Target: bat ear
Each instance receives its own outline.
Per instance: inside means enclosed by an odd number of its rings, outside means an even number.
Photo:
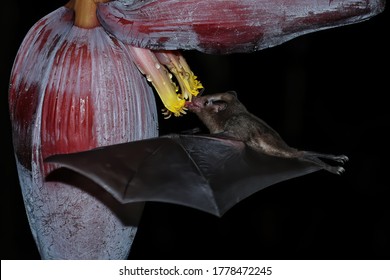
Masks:
[[[201,90],[200,88],[198,95],[201,96],[202,96],[205,90],[203,87]]]
[[[237,92],[236,91],[230,90],[231,91],[227,91],[227,93],[232,95],[237,98]]]
[[[214,106],[212,108],[215,113],[217,113],[226,109],[227,108],[227,104],[225,103],[218,103],[216,106],[214,103]]]

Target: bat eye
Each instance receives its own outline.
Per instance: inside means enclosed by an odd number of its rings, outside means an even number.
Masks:
[[[209,100],[207,100],[204,102],[204,106],[210,105],[208,104],[210,103]]]

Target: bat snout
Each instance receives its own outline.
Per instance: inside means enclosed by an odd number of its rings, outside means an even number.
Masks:
[[[202,98],[197,98],[195,97],[191,100],[193,101],[187,101],[185,105],[188,110],[192,112],[200,112],[201,110],[204,106],[202,101],[200,99]]]

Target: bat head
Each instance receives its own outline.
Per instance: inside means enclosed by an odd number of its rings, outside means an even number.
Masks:
[[[211,94],[193,97],[191,102],[188,102],[186,105],[189,110],[197,115],[202,121],[210,131],[210,133],[219,133],[224,131],[226,121],[239,111],[240,113],[242,109],[246,110],[238,100],[236,91],[226,91],[228,92]]]
[[[238,101],[237,97],[237,93],[234,91],[229,91],[222,93],[218,93],[205,95],[193,97],[191,102],[187,102],[186,106],[191,112],[203,114],[207,112],[214,114],[227,109],[228,105],[234,101]]]

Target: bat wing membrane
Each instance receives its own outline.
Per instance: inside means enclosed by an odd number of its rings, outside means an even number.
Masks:
[[[243,142],[221,136],[198,136],[184,135],[179,137],[181,146],[185,149],[189,156],[193,160],[203,176],[207,181],[210,192],[214,199],[215,207],[216,210],[210,213],[221,216],[237,203],[256,192],[274,184],[290,179],[308,174],[322,169],[316,165],[301,160],[271,156],[256,152],[248,148]]]
[[[253,152],[247,148],[243,142],[220,136],[178,135],[174,134],[161,137],[104,147],[79,153],[51,156],[46,161],[60,164],[89,178],[101,186],[118,200],[123,203],[147,201],[158,201],[178,204],[198,209],[219,216],[223,214],[241,200],[266,187],[288,179],[304,175],[319,170],[317,166],[295,159],[279,158]]]

